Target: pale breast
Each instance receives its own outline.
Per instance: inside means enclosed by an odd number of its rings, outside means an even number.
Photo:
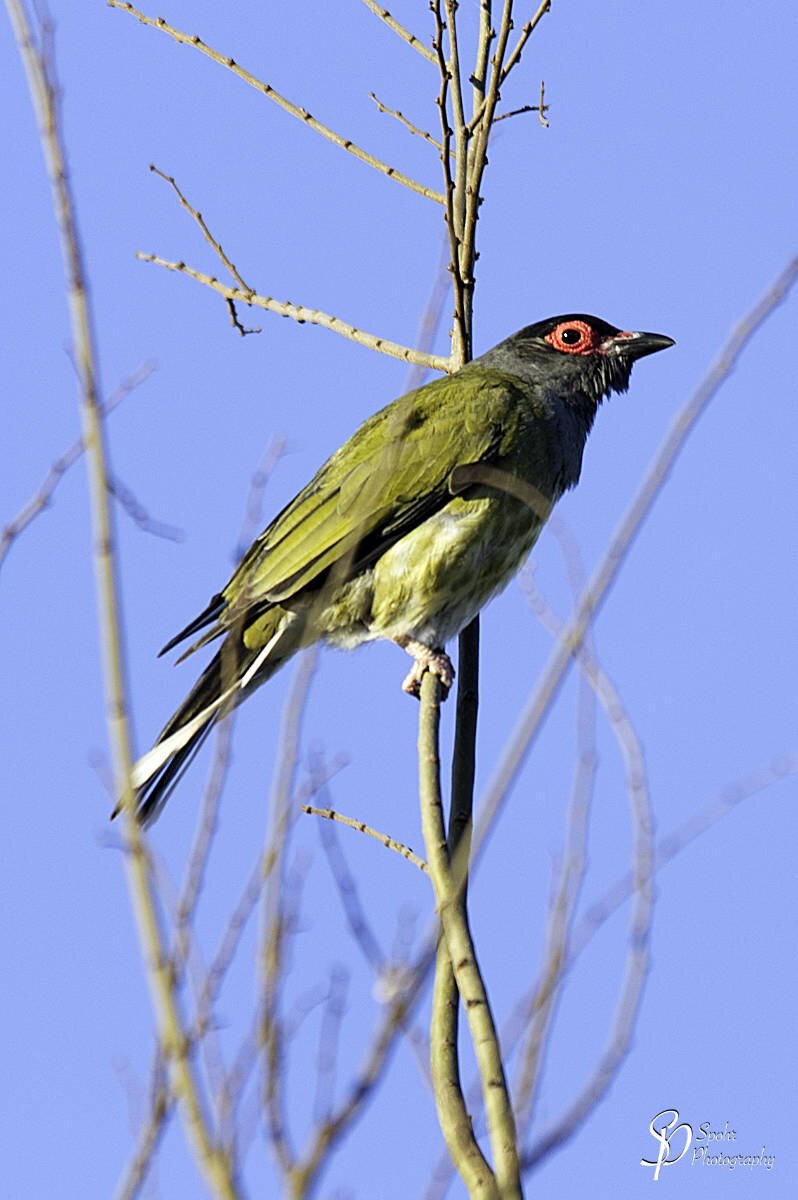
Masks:
[[[386,552],[375,565],[372,580],[373,591],[370,627],[373,637],[409,636],[431,646],[443,646],[479,611],[489,598],[505,586],[535,543],[542,523],[526,506],[499,496],[474,500],[457,498]]]

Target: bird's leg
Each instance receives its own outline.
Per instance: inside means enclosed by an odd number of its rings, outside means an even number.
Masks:
[[[402,689],[407,693],[419,698],[421,681],[425,671],[430,671],[440,679],[443,690],[443,700],[447,696],[454,680],[455,672],[449,656],[440,648],[431,648],[409,637],[399,637],[393,641],[414,658],[414,665],[402,683]]]

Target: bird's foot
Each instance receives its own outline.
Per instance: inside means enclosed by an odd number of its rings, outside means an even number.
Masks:
[[[446,699],[455,677],[455,670],[449,657],[443,650],[431,648],[413,639],[403,638],[396,640],[397,644],[414,658],[414,665],[402,683],[402,690],[419,699],[421,682],[425,673],[429,671],[438,677],[441,682],[442,692],[442,699]]]

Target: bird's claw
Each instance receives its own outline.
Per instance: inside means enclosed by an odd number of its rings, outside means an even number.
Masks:
[[[441,682],[442,700],[446,699],[455,677],[455,670],[449,657],[444,651],[432,649],[419,643],[409,642],[402,647],[412,655],[415,661],[410,671],[402,683],[402,691],[419,698],[422,678],[427,671],[437,676]]]

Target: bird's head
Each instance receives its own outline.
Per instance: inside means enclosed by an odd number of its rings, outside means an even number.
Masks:
[[[516,372],[563,398],[596,406],[612,391],[623,392],[628,388],[632,367],[637,359],[671,346],[674,340],[664,335],[635,331],[624,331],[599,318],[585,314],[567,314],[546,319],[523,328],[482,357],[492,365]]]

